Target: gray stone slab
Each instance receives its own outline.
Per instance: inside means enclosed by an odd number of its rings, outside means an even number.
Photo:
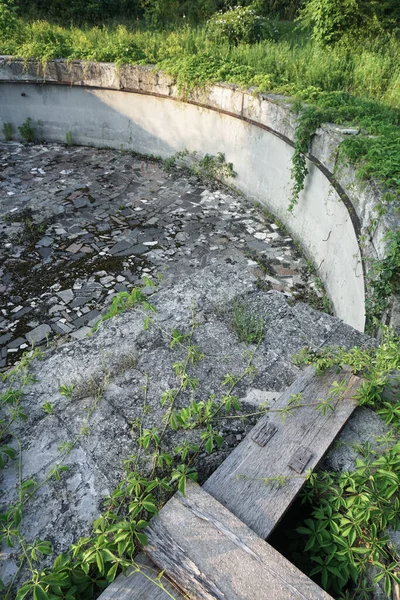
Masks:
[[[31,343],[35,344],[41,342],[47,338],[47,336],[51,334],[51,327],[47,324],[41,324],[33,329],[26,335],[26,339]]]
[[[122,240],[116,244],[110,249],[110,253],[114,255],[123,255],[125,252],[127,256],[133,252],[128,252],[130,251],[132,247],[132,243],[125,240]]]

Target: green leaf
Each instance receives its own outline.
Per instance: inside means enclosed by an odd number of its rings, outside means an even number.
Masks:
[[[180,493],[184,496],[186,496],[186,477],[182,476],[178,481],[178,489]]]
[[[117,560],[117,558],[108,548],[104,548],[102,551],[102,553],[104,560],[108,561],[112,561]]]
[[[118,563],[114,563],[116,564],[113,564],[107,573],[107,580],[111,583],[115,579],[118,567]]]
[[[104,572],[104,563],[102,555],[103,554],[99,551],[97,551],[96,554],[96,562],[100,573],[103,574]]]
[[[148,539],[146,535],[146,534],[137,531],[136,530],[135,535],[138,540],[140,544],[144,546],[148,544]]]
[[[367,554],[371,552],[371,550],[370,548],[360,547],[355,547],[351,549],[353,550],[352,551],[358,554]]]
[[[33,584],[25,584],[19,589],[15,598],[15,600],[21,600],[26,597],[28,593],[32,590]]]
[[[49,596],[46,591],[42,588],[40,584],[39,584],[34,587],[33,596],[34,600],[49,600]]]
[[[389,575],[388,574],[385,576],[384,583],[384,588],[385,592],[389,598],[391,595],[391,591],[392,585],[391,580]]]
[[[53,551],[51,542],[47,541],[41,541],[39,540],[36,547],[39,552],[45,555],[51,555]]]
[[[356,532],[354,528],[353,528],[349,534],[348,539],[349,545],[352,547],[356,539]]]
[[[16,457],[16,453],[15,449],[9,446],[5,445],[0,447],[0,452],[1,452],[7,455],[10,459],[14,459]]]
[[[42,581],[47,584],[54,586],[64,586],[68,583],[70,578],[69,577],[68,573],[64,572],[60,572],[58,573],[50,573],[43,577],[41,581]]]
[[[145,509],[149,512],[154,514],[158,513],[158,510],[154,503],[146,500],[143,500],[142,504]]]
[[[60,554],[55,560],[53,564],[53,568],[56,570],[59,570],[66,566],[69,562],[69,560],[70,560],[68,555],[64,553],[65,554]]]

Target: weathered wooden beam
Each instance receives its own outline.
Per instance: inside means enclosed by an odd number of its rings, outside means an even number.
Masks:
[[[182,588],[186,590],[190,598],[201,600],[331,600],[330,596],[267,543],[259,537],[222,505],[196,484],[190,483],[185,497],[178,493],[167,503],[159,514],[153,519],[147,531],[149,542],[145,549],[146,554]]]
[[[191,485],[186,499],[177,493],[153,520],[148,533],[150,544],[144,549],[152,561],[140,554],[137,560],[142,563],[144,570],[126,577],[122,575],[101,595],[101,600],[166,600],[171,597],[179,600],[190,599],[259,600],[327,600],[331,598],[282,556],[260,538],[266,538],[289,507],[304,483],[304,471],[316,466],[356,406],[355,394],[362,381],[346,370],[340,374],[328,373],[317,377],[311,367],[281,396],[271,412],[260,420],[248,435],[206,482],[203,489]],[[345,393],[331,401],[335,411],[317,411],[316,404],[328,397],[334,382],[345,381]],[[286,408],[297,394],[302,394],[301,407],[294,407],[291,415],[284,421],[278,411]],[[176,587],[165,577],[161,579],[166,591],[162,590],[143,573],[156,580],[162,569],[176,582]],[[282,486],[264,480],[278,477],[288,477]]]
[[[108,586],[104,592],[100,596],[101,600],[171,600],[172,597],[176,600],[184,600],[188,597],[181,593],[175,585],[164,576],[160,576],[160,571],[149,558],[141,552],[136,558],[136,563],[140,567],[140,571],[131,569],[126,575],[120,574],[113,583]],[[162,584],[166,591],[160,588],[158,584]]]
[[[315,468],[357,405],[354,396],[361,383],[361,379],[351,374],[350,370],[343,371],[339,374],[328,372],[316,377],[312,366],[285,391],[274,405],[271,412],[264,416],[204,484],[204,489],[225,506],[261,537],[265,539],[278,523],[304,484],[306,470]],[[323,410],[316,407],[319,402],[328,398],[333,384],[345,380],[347,390],[338,398],[330,398],[334,410],[327,409],[325,415]],[[284,419],[278,411],[286,408],[297,394],[301,394],[301,407],[297,408],[294,402],[292,413]],[[278,477],[287,478],[282,485],[270,480]]]

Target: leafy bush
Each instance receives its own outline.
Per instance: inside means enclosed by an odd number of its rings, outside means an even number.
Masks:
[[[337,595],[352,581],[359,595],[351,597],[367,598],[367,570],[370,564],[378,570],[374,578],[374,584],[382,580],[386,594],[390,596],[393,584],[400,583],[396,550],[391,545],[385,531],[388,526],[398,529],[400,525],[400,505],[399,501],[400,483],[399,475],[400,457],[400,443],[389,447],[383,447],[380,452],[374,452],[368,443],[360,449],[364,456],[356,461],[356,468],[354,472],[344,472],[340,474],[324,473],[312,475],[305,492],[305,496],[313,505],[312,518],[305,520],[304,525],[296,530],[307,538],[305,549],[315,566],[310,573],[319,577],[323,587]]]
[[[21,136],[28,142],[34,142],[35,140],[35,129],[33,125],[32,126],[32,121],[30,117],[28,117],[24,123],[20,126],[18,128],[19,131]]]
[[[26,59],[40,54],[41,60],[45,63],[51,59],[68,57],[71,52],[68,32],[64,29],[60,27],[52,25],[46,21],[37,21],[24,28],[23,40],[18,49],[18,55]]]
[[[225,12],[220,11],[212,16],[207,23],[208,36],[214,41],[223,40],[227,41],[231,45],[237,45],[241,42],[252,44],[260,40],[265,37],[272,37],[272,30],[268,31],[266,24],[254,8],[247,6],[238,6]]]
[[[347,31],[359,29],[362,23],[363,17],[359,10],[359,4],[358,0],[309,0],[300,12],[299,19],[303,26],[312,28],[312,36],[318,43],[325,44],[333,44],[340,40]]]
[[[17,36],[18,26],[19,26],[16,7],[15,8],[14,0],[0,0],[0,38],[2,41],[2,52],[6,54],[13,53]]]
[[[17,24],[17,11],[13,0],[0,0],[0,34],[3,36],[8,37],[13,34],[16,28]]]
[[[377,34],[383,34],[387,30],[395,29],[399,25],[400,9],[392,0],[385,0],[377,3],[370,0],[309,0],[300,11],[298,19],[304,28],[312,28],[312,36],[315,41],[323,45],[331,45],[341,41],[351,42],[356,37],[361,38],[370,37]]]

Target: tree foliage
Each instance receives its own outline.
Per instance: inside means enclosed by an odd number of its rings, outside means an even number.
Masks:
[[[400,6],[398,2],[390,0],[308,0],[300,12],[298,19],[303,27],[312,29],[312,36],[314,40],[322,45],[333,45],[340,41],[348,41],[357,38],[370,37],[374,35],[398,29],[400,25]]]
[[[88,23],[93,24],[99,24],[109,19],[128,20],[144,20],[148,26],[155,28],[161,28],[186,21],[193,25],[203,23],[218,11],[226,11],[234,9],[239,6],[245,7],[252,6],[262,16],[292,19],[296,14],[302,0],[70,0],[66,2],[62,0],[15,0],[18,8],[21,16],[33,19],[48,19],[63,25]],[[1,5],[10,4],[13,0],[0,0]]]

